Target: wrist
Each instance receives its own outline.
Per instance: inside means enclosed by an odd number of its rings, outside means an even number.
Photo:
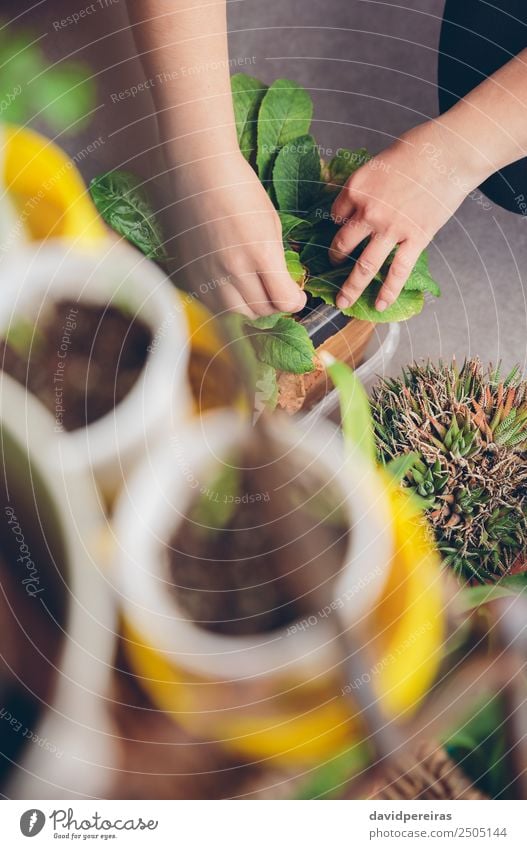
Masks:
[[[166,158],[170,175],[176,194],[187,196],[202,192],[229,187],[239,180],[237,175],[248,166],[236,143],[235,150],[228,149],[221,151],[214,145],[193,152],[193,158],[180,159],[177,152],[168,145]]]
[[[439,145],[443,147],[448,153],[449,158],[455,162],[457,168],[463,176],[470,189],[474,189],[502,167],[504,163],[500,161],[498,153],[494,148],[492,135],[483,133],[477,122],[471,120],[466,113],[467,105],[461,100],[458,104],[433,121],[435,127]]]

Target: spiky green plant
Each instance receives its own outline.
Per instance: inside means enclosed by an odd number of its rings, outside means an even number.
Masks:
[[[413,364],[403,370],[401,379],[384,379],[373,390],[372,409],[379,456],[384,463],[404,454],[415,453],[416,459],[402,481],[424,500],[427,516],[434,529],[438,545],[446,563],[461,577],[473,581],[492,582],[511,572],[518,559],[527,552],[527,382],[520,378],[517,367],[502,380],[499,368],[485,370],[478,359],[470,359],[459,370],[454,360],[451,364]]]

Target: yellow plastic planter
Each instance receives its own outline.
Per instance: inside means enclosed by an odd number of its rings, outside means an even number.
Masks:
[[[17,235],[30,242],[50,238],[70,238],[82,243],[91,242],[105,236],[106,229],[91,200],[87,189],[73,161],[52,141],[31,130],[13,125],[0,125],[1,165],[1,191],[7,193],[7,199],[15,214],[13,242]]]
[[[225,342],[219,333],[216,319],[210,311],[191,295],[179,293],[184,304],[190,339],[189,381],[192,393],[195,413],[199,415],[209,410],[224,406],[235,405],[239,407],[243,404],[243,395],[238,384],[238,374]]]

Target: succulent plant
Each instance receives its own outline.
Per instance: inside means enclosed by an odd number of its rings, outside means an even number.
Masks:
[[[446,563],[460,576],[470,581],[492,582],[509,573],[527,549],[527,382],[522,380],[516,367],[502,380],[499,367],[484,369],[478,359],[470,359],[459,370],[454,360],[451,364],[413,364],[404,369],[400,378],[382,380],[372,391],[372,410],[377,446],[381,461],[385,463],[404,454],[412,454],[416,458],[406,471],[403,483],[413,489],[424,502],[427,517],[435,532],[437,543]]]

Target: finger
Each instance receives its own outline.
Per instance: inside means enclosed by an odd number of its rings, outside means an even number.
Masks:
[[[225,312],[236,312],[251,318],[255,318],[256,314],[248,305],[240,293],[234,285],[229,283],[223,286],[220,291],[220,298]]]
[[[304,308],[307,299],[305,294],[291,277],[285,266],[283,271],[268,272],[260,274],[265,289],[275,309],[281,312],[294,313],[299,311]]]
[[[252,272],[239,278],[235,285],[250,309],[258,316],[265,316],[273,314],[276,310],[259,274]]]
[[[352,198],[350,190],[346,184],[342,189],[332,205],[331,212],[332,217],[336,224],[342,225],[346,223],[352,216],[355,210],[355,205]]]
[[[376,300],[375,306],[378,311],[382,312],[395,302],[407,281],[410,274],[416,263],[423,248],[420,244],[404,241],[398,246],[395,256],[383,285],[380,290]]]
[[[354,217],[341,227],[333,239],[329,252],[329,258],[332,263],[337,265],[342,263],[355,248],[368,236],[372,233],[372,229],[364,220]]]
[[[396,239],[387,235],[379,235],[375,234],[370,240],[358,259],[351,273],[343,285],[336,301],[338,307],[344,309],[352,305],[359,297],[379,271],[388,256],[395,246]]]

